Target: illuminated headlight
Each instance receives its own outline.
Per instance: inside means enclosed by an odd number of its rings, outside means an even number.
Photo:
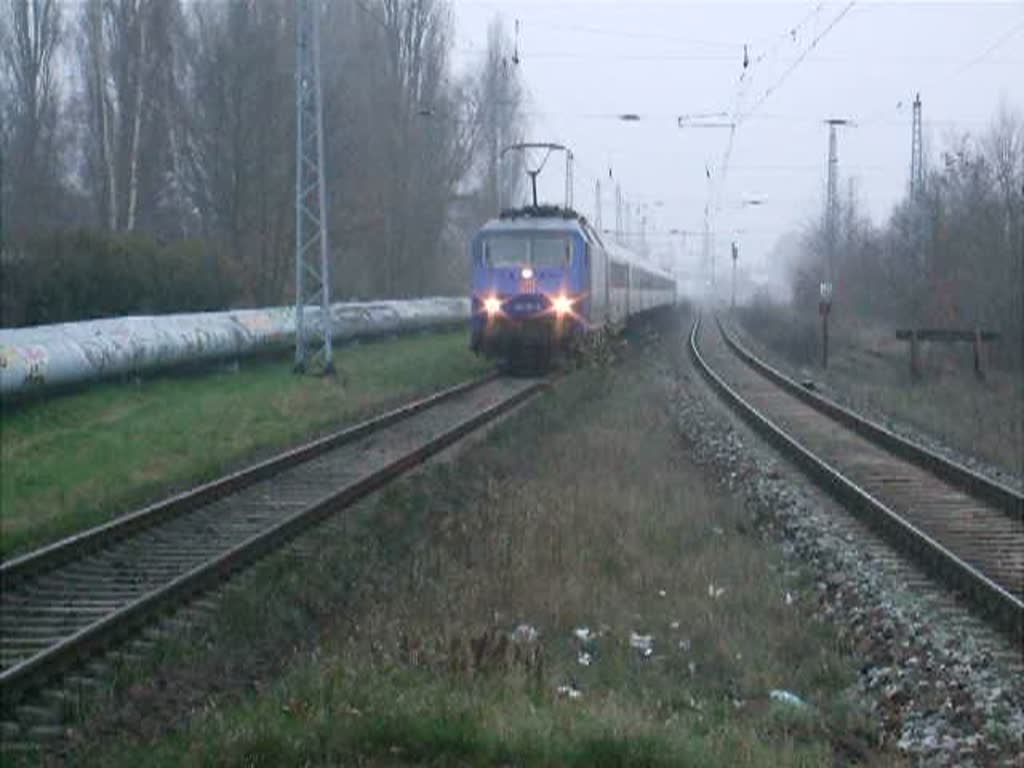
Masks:
[[[490,296],[485,298],[483,303],[485,311],[488,315],[493,315],[499,313],[501,309],[501,301],[496,297]]]
[[[534,278],[534,271],[529,267],[524,267],[521,272],[522,279],[527,280]]]
[[[564,295],[558,295],[552,299],[552,305],[554,310],[557,315],[562,315],[572,313],[572,299]]]

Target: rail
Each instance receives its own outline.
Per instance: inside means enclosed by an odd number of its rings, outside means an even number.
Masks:
[[[810,391],[746,349],[726,331],[720,320],[716,318],[719,329],[730,348],[749,365],[801,400],[901,457],[933,473],[968,492],[997,506],[1016,519],[1024,521],[1024,495],[1005,485],[985,477],[954,461],[898,435],[879,424],[819,394]]]
[[[181,496],[3,564],[3,629],[0,640],[11,664],[0,671],[0,698],[4,710],[16,705],[30,691],[61,675],[81,660],[122,640],[159,614],[222,581],[340,509],[350,505],[543,390],[547,380],[506,380],[493,375],[462,384],[306,445]],[[390,429],[398,429],[396,444],[362,467],[352,468],[352,457],[380,447],[380,435]],[[109,602],[111,610],[94,612],[94,604]]]
[[[966,561],[946,545],[899,514],[881,499],[809,450],[772,419],[749,402],[712,367],[701,353],[698,343],[701,321],[698,316],[689,335],[689,352],[697,368],[719,394],[759,433],[791,459],[834,498],[888,536],[935,575],[969,595],[973,603],[1020,643],[1024,626],[1024,603],[1019,597]],[[819,410],[820,416],[837,421],[870,440],[880,434],[873,424],[853,425],[860,418],[850,410],[836,406]],[[790,386],[782,385],[782,374],[770,375],[768,365],[753,366],[754,356],[744,350],[743,360],[767,379],[793,396],[805,401],[808,393],[794,383]],[[889,450],[890,441],[884,437],[873,440],[881,449]],[[734,342],[728,346],[739,357],[739,346]],[[928,469],[939,457],[930,458]],[[989,495],[1001,498],[999,490]],[[730,341],[720,325],[724,340]]]

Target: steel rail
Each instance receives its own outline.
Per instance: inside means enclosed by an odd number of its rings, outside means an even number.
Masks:
[[[727,344],[744,362],[806,403],[852,429],[867,439],[947,481],[968,493],[1001,509],[1014,518],[1024,521],[1024,495],[1005,485],[982,475],[958,463],[894,433],[885,427],[823,396],[807,389],[746,349],[726,329],[717,316],[716,322]]]
[[[337,431],[176,495],[22,555],[0,562],[0,582],[5,588],[28,576],[35,576],[52,569],[175,517],[192,512],[210,503],[385,427],[389,426],[449,399],[488,383],[500,375],[494,371],[480,377],[455,385],[344,429]]]
[[[963,590],[977,606],[1018,643],[1024,642],[1024,602],[961,558],[941,543],[894,511],[882,501],[806,448],[781,427],[759,411],[723,379],[701,355],[697,342],[701,321],[699,316],[693,324],[689,338],[689,352],[699,371],[748,424],[791,459],[838,501],[890,537],[931,572],[955,588]]]
[[[529,384],[498,402],[463,419],[421,445],[309,505],[110,613],[0,673],[0,705],[4,711],[16,705],[26,692],[38,688],[71,668],[80,661],[115,644],[159,614],[224,581],[235,572],[277,549],[300,533],[335,512],[359,500],[535,395],[549,385],[546,380]],[[373,430],[400,420],[402,414],[411,415],[408,406],[354,428],[313,442],[319,444],[358,429],[364,435]],[[417,402],[412,413],[421,411],[483,382],[479,379]]]

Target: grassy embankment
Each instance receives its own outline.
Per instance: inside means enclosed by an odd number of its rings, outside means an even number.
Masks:
[[[755,522],[737,499],[719,496],[690,461],[672,425],[666,380],[655,372],[681,344],[673,337],[670,344],[632,355],[623,367],[576,372],[538,402],[501,425],[467,454],[392,485],[374,501],[347,515],[345,535],[321,536],[316,554],[282,556],[265,563],[245,588],[227,594],[211,630],[181,640],[152,679],[122,685],[101,724],[87,724],[78,764],[178,766],[365,765],[831,765],[834,757],[861,753],[871,736],[842,696],[854,673],[833,635],[801,606],[810,595],[755,534]],[[503,638],[520,623],[537,628],[538,641],[508,645]],[[772,688],[791,689],[810,703],[806,709],[770,701]],[[631,631],[654,636],[649,659],[629,646]],[[583,647],[573,631],[584,625],[599,635]],[[575,685],[580,695],[559,694],[558,687]],[[591,653],[592,664],[580,664],[580,651]]]
[[[851,407],[874,417],[884,416],[921,430],[967,455],[977,456],[1021,478],[1024,474],[1024,399],[1021,394],[1021,372],[989,367],[983,382],[974,377],[971,345],[922,345],[922,380],[915,382],[910,379],[907,343],[896,339],[892,329],[869,325],[850,318],[831,325],[829,370],[820,368],[820,327],[816,319],[798,318],[786,307],[755,307],[741,310],[738,316],[747,341],[797,375],[809,375],[840,396]]]
[[[0,555],[7,556],[103,521],[134,506],[215,477],[250,460],[383,409],[409,397],[456,383],[486,369],[468,350],[464,332],[422,335],[338,348],[335,360],[342,375],[334,379],[293,376],[287,359],[243,361],[236,372],[159,376],[133,384],[105,383],[77,393],[3,408],[0,437]]]

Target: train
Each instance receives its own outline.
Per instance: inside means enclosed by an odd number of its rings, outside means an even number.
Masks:
[[[471,348],[479,355],[511,363],[524,363],[533,367],[546,367],[589,334],[624,325],[629,317],[676,304],[677,284],[674,277],[625,248],[606,241],[587,219],[567,207],[533,206],[505,211],[479,229],[469,243],[472,268],[471,303]]]

